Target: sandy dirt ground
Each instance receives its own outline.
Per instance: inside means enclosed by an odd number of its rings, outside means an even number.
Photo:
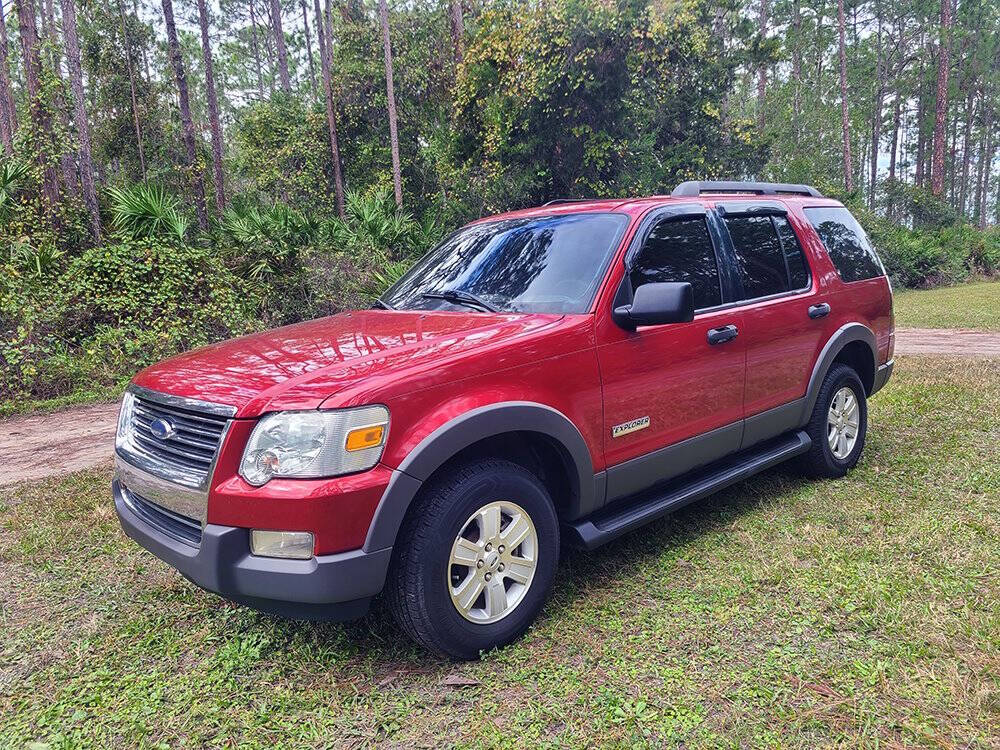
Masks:
[[[5,456],[8,470],[0,474],[0,486],[26,480],[33,480],[73,472],[99,464],[112,458],[119,403],[76,407],[46,414],[17,417],[0,421],[0,455]]]
[[[897,328],[895,351],[896,355],[941,355],[995,357],[1000,357],[1000,333],[968,329],[943,329]]]
[[[0,454],[5,457],[5,472],[0,475],[0,486],[20,481],[34,480],[89,468],[111,459],[119,404],[113,403],[72,408],[47,414],[18,417],[0,421]],[[1000,334],[966,329],[934,329],[900,328],[896,331],[896,355],[944,355],[1000,357]]]

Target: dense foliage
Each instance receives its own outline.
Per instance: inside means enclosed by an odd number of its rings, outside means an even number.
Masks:
[[[844,81],[839,80],[837,3],[828,0],[555,0],[551,2],[426,0],[391,5],[386,20],[391,41],[392,105],[380,19],[371,0],[277,1],[281,34],[265,0],[217,0],[203,17],[190,0],[176,0],[177,54],[186,78],[178,78],[164,24],[167,4],[98,0],[40,4],[16,0],[0,44],[0,291],[0,401],[54,397],[115,387],[140,367],[172,353],[225,337],[366,304],[447,231],[469,219],[558,197],[656,194],[690,178],[760,178],[810,182],[850,204],[877,243],[895,284],[910,286],[950,283],[1000,270],[997,172],[1000,11],[981,0],[960,0],[947,26],[937,4],[868,0],[846,1]],[[941,39],[951,53],[945,89],[944,187],[936,190],[931,177]],[[31,81],[20,20],[38,15],[37,81]],[[78,39],[67,33],[66,3],[75,8]],[[398,123],[398,170],[395,166],[389,123]],[[88,163],[96,180],[96,203],[87,199]],[[211,122],[218,116],[223,143],[213,143]],[[77,82],[70,62],[78,57],[84,74]]]

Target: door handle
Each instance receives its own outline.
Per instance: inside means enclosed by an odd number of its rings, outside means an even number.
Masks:
[[[830,313],[831,309],[830,305],[827,303],[821,303],[819,304],[813,305],[808,308],[808,314],[810,318],[815,319],[824,317]]]
[[[709,344],[714,345],[724,343],[737,337],[738,333],[738,328],[734,325],[729,325],[708,330],[707,339]]]

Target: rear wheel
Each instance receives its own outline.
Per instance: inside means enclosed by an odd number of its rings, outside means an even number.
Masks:
[[[848,366],[838,363],[832,367],[823,382],[811,417],[806,429],[812,441],[811,450],[802,457],[803,469],[811,476],[833,478],[843,476],[857,464],[863,450],[867,432],[867,403],[865,390],[856,372]]]
[[[462,659],[475,658],[481,651],[507,644],[523,634],[539,612],[552,585],[559,554],[558,519],[544,485],[531,473],[515,463],[490,459],[469,464],[443,474],[425,488],[411,510],[398,539],[386,589],[391,610],[402,628],[418,643],[439,654]]]

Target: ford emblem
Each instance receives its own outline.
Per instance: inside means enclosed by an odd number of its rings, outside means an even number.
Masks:
[[[174,426],[169,420],[161,418],[155,418],[150,424],[149,429],[153,436],[160,440],[167,440],[175,434],[176,430]]]

